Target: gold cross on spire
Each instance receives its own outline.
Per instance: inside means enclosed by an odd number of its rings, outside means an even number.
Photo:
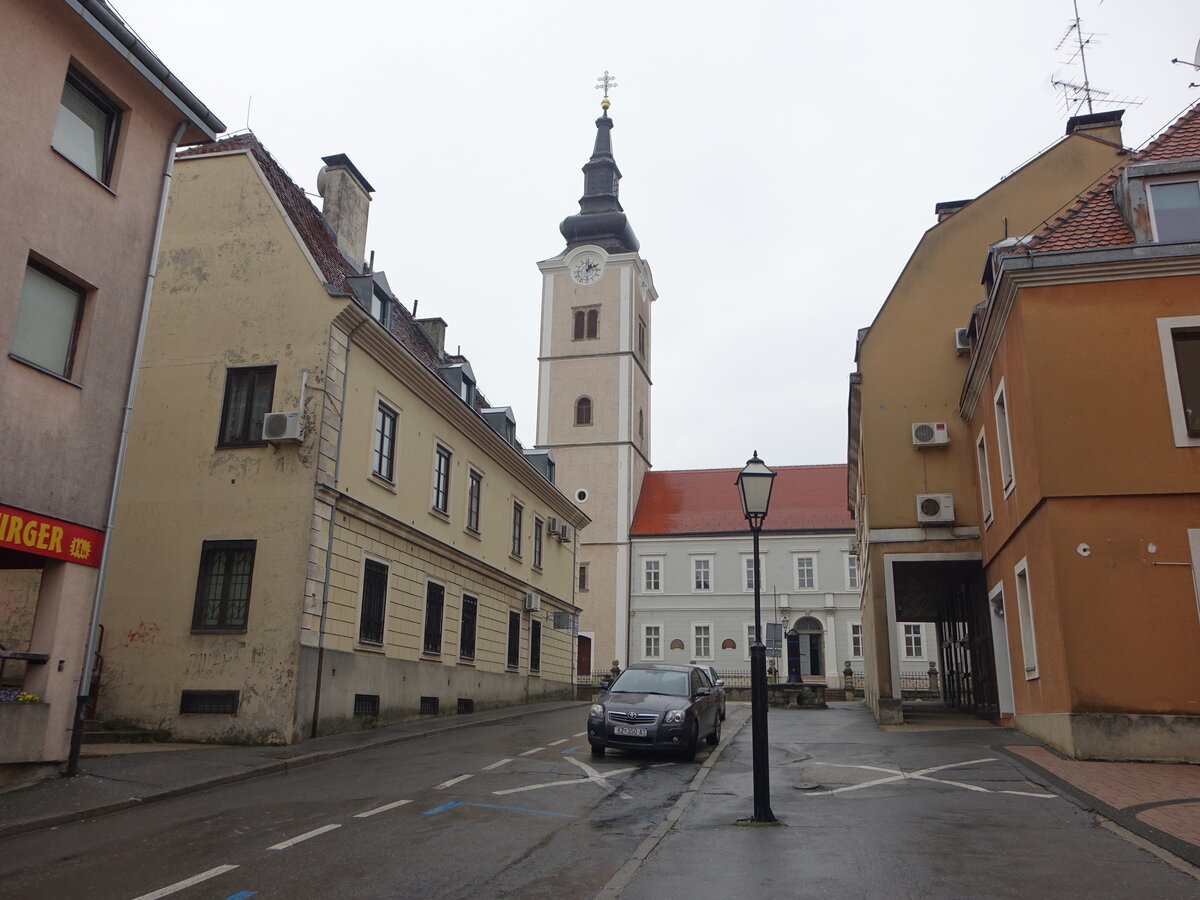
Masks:
[[[608,70],[605,70],[602,76],[598,77],[595,89],[599,89],[603,90],[603,99],[601,105],[606,112],[610,107],[610,103],[608,97],[609,88],[616,88],[618,84],[614,76],[611,76]]]

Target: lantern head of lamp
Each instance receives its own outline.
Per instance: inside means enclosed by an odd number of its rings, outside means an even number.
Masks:
[[[739,474],[736,481],[740,494],[744,514],[752,529],[759,529],[767,515],[773,480],[776,473],[767,468],[756,452]]]

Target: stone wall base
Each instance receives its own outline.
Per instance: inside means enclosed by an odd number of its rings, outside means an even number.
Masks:
[[[1103,713],[1062,713],[1038,715],[1015,714],[1014,723],[1017,728],[1078,759],[1118,760],[1134,760],[1200,763],[1200,716]]]

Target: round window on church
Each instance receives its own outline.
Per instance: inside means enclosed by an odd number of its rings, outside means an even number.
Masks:
[[[576,497],[579,502],[583,502],[587,500],[588,496],[588,491],[581,489],[576,492]]]

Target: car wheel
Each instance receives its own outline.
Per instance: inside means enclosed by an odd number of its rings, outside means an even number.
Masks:
[[[718,717],[715,722],[714,729],[706,738],[707,743],[710,745],[715,745],[719,744],[721,737],[721,724],[720,717]]]
[[[686,761],[690,761],[694,760],[698,748],[699,740],[699,727],[698,722],[694,722],[689,742],[685,747],[682,754],[682,758]]]
[[[605,754],[605,745],[601,744],[591,744],[591,755],[594,757],[603,757]]]

